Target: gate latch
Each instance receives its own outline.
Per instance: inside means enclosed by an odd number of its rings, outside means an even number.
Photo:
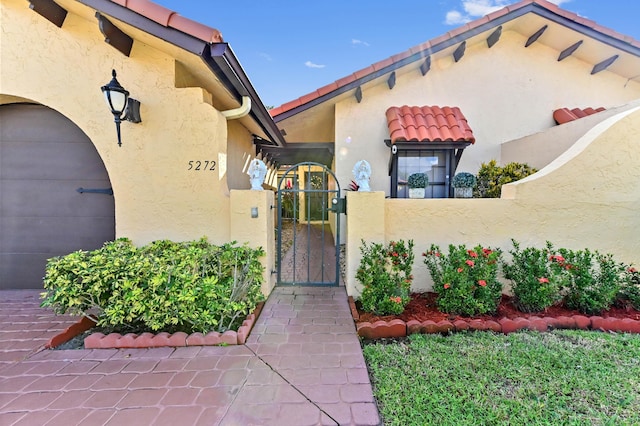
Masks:
[[[331,211],[337,213],[342,213],[346,214],[346,197],[340,198],[335,197],[337,198],[332,198],[331,202],[332,206],[328,209]]]

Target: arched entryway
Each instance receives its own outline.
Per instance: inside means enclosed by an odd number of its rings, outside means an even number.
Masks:
[[[310,162],[304,162],[291,167],[279,178],[278,187],[277,280],[279,285],[320,285],[331,286],[340,284],[340,253],[339,246],[340,212],[340,186],[332,171],[322,164]]]
[[[98,248],[106,241],[113,240],[115,236],[115,210],[110,181],[103,162],[91,141],[78,126],[59,113],[42,105],[30,104],[0,104],[0,289],[41,288],[47,259],[81,249],[88,250]]]

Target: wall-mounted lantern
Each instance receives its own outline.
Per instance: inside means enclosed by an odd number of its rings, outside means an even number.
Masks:
[[[126,120],[135,123],[141,122],[139,107],[140,107],[140,102],[129,97],[129,92],[120,85],[116,78],[116,71],[112,69],[112,79],[107,85],[100,87],[105,96],[106,101],[114,117],[117,131],[118,145],[121,146],[121,139],[120,124],[122,120]]]

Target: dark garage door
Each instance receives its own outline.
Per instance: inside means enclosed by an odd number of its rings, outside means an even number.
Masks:
[[[114,240],[114,196],[97,193],[78,193],[77,188],[100,189],[109,189],[111,185],[103,163],[91,141],[75,124],[57,112],[44,106],[28,104],[0,105],[0,289],[41,288],[47,258],[82,249],[88,250],[98,248],[106,241]]]

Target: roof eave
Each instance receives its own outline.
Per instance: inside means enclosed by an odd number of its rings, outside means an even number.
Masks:
[[[338,96],[356,89],[364,84],[374,80],[412,63],[422,60],[427,56],[439,52],[522,16],[531,12],[558,24],[582,33],[589,37],[633,55],[640,57],[640,47],[611,36],[554,12],[537,3],[533,2],[524,5],[476,26],[466,31],[435,44],[428,43],[428,47],[373,72],[365,75],[305,103],[273,116],[273,120],[277,123],[332,99]]]
[[[205,41],[186,33],[160,24],[128,8],[108,0],[76,0],[103,14],[110,16],[193,54],[200,56],[229,92],[241,103],[242,96],[249,96],[251,100],[251,108],[250,115],[262,129],[274,145],[285,146],[286,142],[235,56],[227,43],[213,43]]]
[[[208,47],[205,51],[202,57],[212,71],[222,78],[223,84],[240,99],[243,96],[250,96],[252,103],[250,115],[253,117],[270,139],[272,143],[278,146],[286,146],[286,141],[267,110],[240,64],[228,43],[208,43]]]

